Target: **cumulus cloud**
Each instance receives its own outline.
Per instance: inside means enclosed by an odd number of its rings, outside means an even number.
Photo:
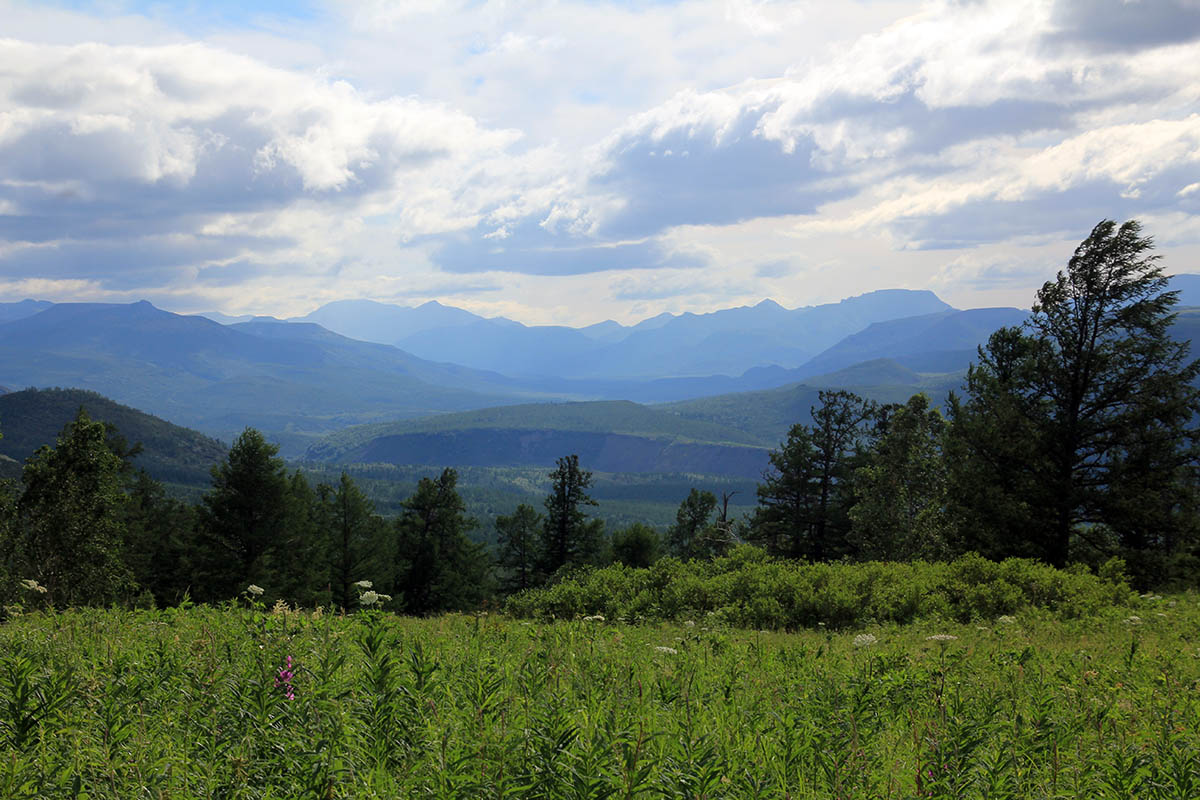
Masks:
[[[326,213],[391,215],[390,234],[399,239],[468,227],[521,187],[506,182],[498,192],[488,187],[487,162],[500,159],[519,138],[517,131],[488,129],[463,113],[411,98],[370,99],[345,83],[268,67],[254,60],[200,44],[141,47],[96,45],[48,46],[3,39],[0,43],[0,132],[0,200],[8,211],[0,221],[0,233],[6,240],[55,244],[51,251],[4,260],[9,274],[105,277],[156,267],[168,273],[181,264],[204,264],[288,245],[294,237],[262,228],[263,216],[315,205]]]
[[[442,2],[438,5],[355,0],[269,30],[224,30],[203,40],[125,16],[111,43],[79,40],[79,18],[55,17],[59,32],[0,41],[0,269],[12,287],[38,280],[97,292],[209,298],[215,303],[287,297],[281,316],[356,292],[373,297],[440,297],[523,315],[570,314],[571,297],[587,296],[598,314],[653,300],[708,308],[768,296],[814,303],[891,284],[975,293],[1036,285],[1052,247],[1080,239],[1101,217],[1143,217],[1193,231],[1200,207],[1200,4],[1195,0],[995,0],[988,2],[881,0],[851,6],[720,0],[683,0],[674,4]],[[17,5],[16,26],[32,32],[32,16]],[[504,285],[521,299],[492,297]]]

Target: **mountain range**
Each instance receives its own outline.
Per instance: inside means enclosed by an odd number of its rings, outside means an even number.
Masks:
[[[521,406],[490,432],[497,454],[515,445],[498,441],[495,430],[560,430],[566,402],[625,401],[668,404],[655,411],[726,428],[697,437],[675,432],[621,429],[611,404],[590,406],[607,421],[567,433],[754,448],[775,446],[793,422],[803,421],[821,386],[847,387],[881,400],[904,399],[917,389],[942,394],[957,385],[980,344],[999,326],[1020,324],[1027,312],[1009,308],[956,310],[927,291],[883,290],[825,305],[786,310],[772,301],[705,314],[659,315],[629,327],[609,321],[585,327],[527,326],[501,318],[489,319],[433,302],[411,309],[366,301],[333,302],[298,320],[265,317],[211,319],[170,313],[145,302],[122,304],[24,302],[0,304],[0,384],[10,388],[59,386],[85,389],[229,441],[247,425],[268,432],[290,457],[302,455],[325,435],[363,423],[388,423],[501,406]],[[385,435],[423,437],[425,453],[448,447],[449,428],[425,429],[415,423]],[[656,468],[675,461],[641,441],[623,448]],[[1200,275],[1172,279],[1184,303],[1200,304]],[[1195,324],[1189,311],[1177,323],[1181,333]],[[568,440],[555,439],[545,449],[565,447]],[[529,451],[511,458],[527,464]],[[480,419],[465,413],[459,423]]]

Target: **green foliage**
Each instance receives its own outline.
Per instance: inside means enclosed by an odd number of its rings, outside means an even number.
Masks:
[[[335,489],[323,484],[318,488],[321,524],[325,527],[329,570],[328,577],[333,602],[344,609],[352,609],[358,594],[353,584],[363,580],[380,581],[390,573],[388,548],[389,541],[388,526],[382,518],[375,514],[374,506],[349,475],[343,471]]]
[[[667,530],[667,544],[671,554],[679,558],[710,557],[723,551],[728,542],[719,530],[710,521],[717,506],[717,498],[712,492],[693,488],[680,506],[676,516],[675,524]]]
[[[1062,566],[1072,558],[1073,543],[1104,550],[1105,543],[1091,535],[1100,524],[1117,534],[1120,550],[1174,552],[1190,534],[1195,514],[1192,472],[1197,454],[1193,421],[1200,410],[1200,392],[1192,384],[1200,373],[1200,361],[1188,361],[1188,343],[1170,336],[1176,293],[1166,291],[1167,280],[1136,220],[1120,226],[1106,219],[1078,246],[1065,271],[1041,288],[1026,330],[1006,328],[994,333],[968,377],[966,402],[952,402],[955,498],[960,502],[964,528],[982,533],[977,543],[985,552],[1020,552]]]
[[[579,467],[578,456],[573,454],[557,459],[557,469],[549,475],[552,482],[551,490],[544,503],[546,511],[541,551],[543,562],[542,569],[545,574],[552,575],[561,569],[593,562],[599,554],[602,544],[602,522],[588,519],[581,506],[593,506],[597,503],[586,493],[592,482],[592,473]]]
[[[397,798],[709,798],[713,800],[863,798],[1195,798],[1200,784],[1200,659],[1194,658],[1200,613],[1195,597],[1183,595],[1061,622],[1034,611],[984,625],[947,622],[782,634],[729,630],[702,619],[694,626],[628,626],[596,619],[529,625],[494,615],[407,619],[378,614],[265,613],[229,608],[132,612],[102,609],[25,615],[0,627],[0,796],[8,799],[100,797],[386,800]]]
[[[498,565],[502,571],[501,588],[506,593],[522,591],[540,583],[544,576],[540,572],[542,558],[541,549],[541,534],[545,519],[531,506],[521,503],[510,516],[499,516],[496,520],[498,547]]]
[[[863,448],[878,410],[877,404],[845,391],[823,391],[819,394],[821,405],[812,409],[813,426],[794,425],[780,449],[771,453],[771,468],[758,488],[759,505],[751,524],[750,536],[774,554],[818,560],[835,558],[848,552],[849,509],[853,502],[852,477],[857,457]]]
[[[848,513],[852,521],[851,542],[860,558],[870,560],[939,559],[951,554],[953,533],[947,510],[947,478],[943,449],[948,425],[926,396],[919,394],[889,413],[882,435],[864,456],[864,465],[855,470],[854,481],[857,501]]]
[[[199,568],[202,585],[197,587],[196,596],[201,600],[234,597],[251,583],[270,587],[271,556],[289,557],[285,547],[288,517],[289,480],[277,448],[266,441],[259,431],[248,427],[233,444],[226,459],[212,468],[212,487],[204,496],[199,509],[202,553]]]
[[[124,559],[139,586],[150,593],[158,605],[173,605],[181,601],[190,588],[192,570],[197,553],[195,547],[197,525],[195,508],[168,496],[164,487],[143,470],[139,470],[128,489],[125,507],[125,524]]]
[[[446,469],[436,478],[422,478],[413,496],[404,502],[404,511],[395,522],[397,555],[396,576],[391,594],[403,598],[403,608],[409,614],[426,614],[450,610],[477,609],[490,591],[490,559],[482,546],[470,541],[465,534],[478,523],[465,514],[465,507],[456,490],[457,474],[454,469]]]
[[[666,621],[710,619],[735,626],[792,630],[820,625],[836,628],[878,623],[904,624],[922,620],[945,618],[967,621],[1041,608],[1066,618],[1095,613],[1111,605],[1129,603],[1134,596],[1120,571],[1099,577],[1084,571],[1057,570],[1034,561],[1013,558],[997,563],[972,554],[947,563],[913,563],[812,564],[772,559],[758,548],[742,546],[711,562],[663,558],[647,569],[632,569],[619,565],[592,571],[543,589],[534,590],[509,598],[507,608],[514,615],[533,618],[568,618],[599,613],[611,619]]]
[[[662,552],[662,541],[657,532],[649,526],[639,523],[635,523],[628,527],[614,531],[611,540],[611,549],[613,561],[630,567],[647,567],[657,561]]]
[[[59,606],[108,603],[128,597],[134,588],[133,577],[123,561],[122,547],[125,537],[125,496],[122,484],[126,463],[110,448],[105,424],[93,420],[80,408],[74,420],[61,432],[54,448],[41,447],[27,462],[23,471],[24,490],[19,501],[19,527],[14,536],[14,570],[23,579],[33,579],[46,588],[47,601]]]

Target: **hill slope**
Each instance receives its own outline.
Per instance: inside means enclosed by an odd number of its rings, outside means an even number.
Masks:
[[[44,445],[53,446],[59,434],[82,406],[93,419],[112,424],[130,444],[141,443],[144,451],[134,459],[134,465],[143,468],[153,477],[166,483],[205,487],[210,482],[210,467],[225,457],[227,447],[217,440],[113,401],[96,393],[77,389],[27,389],[0,396],[0,453],[18,465]],[[13,475],[11,462],[5,473]]]
[[[605,472],[673,473],[688,472],[758,478],[766,464],[766,447],[756,436],[701,420],[691,420],[626,401],[511,406],[390,424],[360,426],[333,434],[310,448],[306,458],[327,463],[377,463],[479,466],[553,466],[556,458],[575,452],[587,468]]]

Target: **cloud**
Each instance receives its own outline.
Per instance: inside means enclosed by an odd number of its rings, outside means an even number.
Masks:
[[[1054,28],[1047,36],[1049,46],[1060,46],[1065,43],[1077,43],[1097,52],[1120,50],[1127,51],[1200,40],[1200,3],[1195,0],[1058,0],[1054,5],[1052,20]]]
[[[1158,219],[1191,231],[1200,212],[1200,5],[1194,0],[996,0],[989,2],[882,0],[851,4],[686,0],[675,3],[350,1],[314,7],[311,14],[176,14],[155,4],[120,5],[123,14],[47,12],[0,0],[13,39],[0,40],[0,270],[11,285],[73,287],[100,295],[170,296],[286,315],[341,296],[433,297],[526,318],[567,317],[581,295],[599,319],[659,303],[683,310],[772,296],[793,304],[835,299],[889,283],[919,288],[933,281],[960,305],[971,292],[998,291],[1032,279],[1018,264],[1036,251],[1027,241],[1077,242],[1101,217]]]
[[[330,214],[390,213],[394,235],[401,237],[462,228],[487,210],[485,162],[502,157],[520,137],[516,131],[487,129],[465,114],[411,98],[368,99],[347,84],[281,70],[201,44],[144,47],[46,46],[3,39],[0,43],[0,109],[0,194],[8,213],[0,221],[0,235],[8,240],[56,244],[54,265],[43,259],[5,259],[7,271],[33,276],[53,270],[69,274],[88,272],[104,281],[157,264],[203,263],[285,245],[287,237],[263,237],[245,227],[239,235],[195,236],[197,230],[237,216],[283,212],[307,204],[326,208]],[[109,247],[125,247],[125,258],[104,259]],[[170,248],[158,246],[174,235]]]

